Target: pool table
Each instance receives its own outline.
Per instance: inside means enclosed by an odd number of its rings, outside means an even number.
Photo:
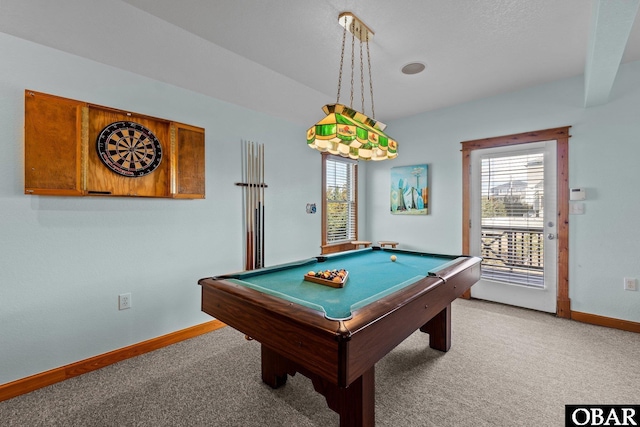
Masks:
[[[376,247],[362,249],[318,257],[267,268],[200,279],[203,311],[261,343],[262,381],[274,388],[284,385],[288,375],[300,373],[311,379],[316,391],[325,396],[328,406],[339,414],[341,426],[375,426],[375,404],[374,367],[377,362],[416,330],[429,334],[429,347],[447,352],[451,345],[451,303],[479,280],[481,258],[467,256],[450,256]],[[334,287],[303,280],[309,271],[344,269],[348,271],[348,277],[343,287]]]

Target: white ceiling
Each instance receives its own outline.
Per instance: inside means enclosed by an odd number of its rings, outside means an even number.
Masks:
[[[585,73],[590,39],[593,30],[592,8],[595,3],[587,0],[367,0],[285,0],[267,1],[245,0],[221,1],[199,0],[123,0],[132,5],[335,99],[342,32],[337,19],[340,12],[351,11],[375,32],[371,50],[376,115],[383,121],[440,108]],[[618,38],[623,62],[640,60],[640,25],[636,24],[625,47],[626,39]],[[403,75],[400,70],[406,63],[422,61],[427,65],[426,72],[412,76]],[[605,33],[617,30],[618,24],[614,21],[601,23],[600,31]],[[634,4],[627,0],[605,0],[611,2]],[[353,107],[361,110],[357,95]],[[342,103],[348,103],[348,97],[341,97]]]
[[[0,4],[0,27],[1,31],[205,94],[219,99],[309,125],[322,118],[321,105],[335,102],[342,31],[337,19],[340,12],[351,11],[375,32],[371,47],[376,118],[383,122],[586,73],[585,105],[606,102],[619,63],[640,60],[639,0],[222,0],[106,0],[90,2],[83,0],[57,0],[54,8],[48,0],[3,0]],[[428,66],[422,74],[407,76],[399,71],[405,64],[418,60]],[[341,102],[348,104],[348,75],[343,83]],[[137,61],[113,60],[130,57],[134,51]],[[353,107],[361,109],[357,93]]]

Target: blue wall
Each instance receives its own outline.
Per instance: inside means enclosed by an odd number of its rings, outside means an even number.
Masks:
[[[242,192],[234,183],[240,181],[240,140],[250,140],[265,143],[266,219],[266,264],[272,265],[320,253],[320,215],[305,214],[306,203],[321,201],[321,161],[318,153],[304,146],[306,128],[143,77],[0,33],[0,128],[0,272],[0,384],[2,384],[210,320],[200,309],[200,290],[197,279],[243,269]],[[206,128],[206,200],[84,197],[24,196],[24,158],[23,137],[25,88],[194,125]],[[118,294],[131,291],[133,308],[118,312]]]

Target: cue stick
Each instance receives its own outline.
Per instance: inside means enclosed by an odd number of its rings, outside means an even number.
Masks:
[[[251,243],[252,239],[251,234],[251,219],[250,215],[251,209],[251,195],[248,191],[250,187],[246,187],[245,192],[247,203],[245,214],[245,222],[244,224],[247,235],[245,245],[246,243],[245,266],[245,270],[251,270]],[[245,174],[244,178],[245,182],[249,182],[249,141],[245,141],[245,158],[244,160],[246,164],[245,170]]]
[[[246,170],[247,172],[245,181],[247,185],[246,191],[247,209],[245,217],[245,225],[247,230],[246,241],[247,246],[246,253],[245,266],[248,271],[253,269],[252,261],[253,259],[253,244],[252,223],[251,219],[252,215],[252,206],[251,187],[252,175],[251,152],[251,146],[249,141],[246,141],[246,156],[245,160],[247,165]]]
[[[248,240],[250,245],[249,258],[249,269],[252,270],[254,269],[254,253],[255,249],[254,244],[254,232],[253,228],[254,224],[253,217],[254,208],[253,176],[254,172],[253,155],[253,143],[249,143],[249,153],[248,157],[249,167],[248,166],[249,174],[248,179],[249,203],[250,207],[249,214],[247,221],[249,225],[250,235],[249,233]]]
[[[259,193],[258,191],[259,187],[259,163],[257,159],[259,150],[259,145],[256,144],[254,153],[255,173],[254,193],[256,204],[255,202],[254,216],[255,226],[254,235],[255,243],[254,264],[255,268],[260,268],[258,261],[260,249],[260,243],[259,239],[260,231],[260,227],[259,218],[257,218],[257,213],[259,209],[260,204]]]
[[[243,247],[245,260],[245,269],[247,269],[247,258],[248,244],[247,240],[248,232],[246,221],[246,218],[248,214],[247,193],[246,187],[243,187],[243,191],[242,193],[243,197],[242,200],[244,211],[243,232],[245,236],[245,239],[243,243]],[[247,143],[244,139],[241,142],[241,182],[246,182],[248,173],[247,168]]]
[[[258,191],[259,171],[259,163],[257,160],[259,148],[258,146],[254,144],[254,154],[253,158],[254,166],[254,184],[253,189],[254,201],[253,219],[255,227],[254,232],[254,265],[257,269],[259,266],[257,261],[259,254],[259,241],[260,227],[258,213],[260,203]]]
[[[256,210],[257,210],[259,201],[257,195],[258,167],[256,158],[257,154],[257,148],[256,143],[252,142],[252,154],[251,158],[252,166],[252,199],[253,205],[252,214],[253,252],[252,265],[254,269],[257,268],[257,254],[259,249],[258,242],[259,225],[256,219]]]
[[[256,177],[257,175],[256,184],[256,197],[258,201],[256,212],[256,221],[257,225],[256,230],[256,267],[259,268],[263,266],[261,262],[263,249],[262,244],[263,225],[261,220],[262,202],[261,190],[262,186],[262,168],[261,161],[262,145],[257,143],[256,164]]]
[[[256,214],[255,213],[258,208],[259,201],[257,192],[258,176],[258,166],[256,157],[257,155],[257,147],[255,143],[253,143],[253,157],[252,159],[254,167],[253,176],[253,192],[254,208],[253,212],[254,220],[254,252],[253,256],[254,256],[253,262],[254,268],[258,267],[256,260],[259,249],[258,235],[259,233],[259,224],[255,218]]]
[[[262,226],[261,229],[262,233],[261,234],[261,258],[260,262],[262,267],[264,267],[264,249],[265,245],[264,238],[265,237],[264,220],[265,215],[264,196],[265,192],[264,187],[264,178],[265,174],[264,167],[264,144],[261,144],[261,178],[260,180],[261,184],[260,193],[261,191],[262,210],[261,215],[262,213],[261,222]]]
[[[248,265],[250,246],[250,242],[249,238],[250,234],[249,229],[249,225],[246,218],[249,216],[249,208],[250,210],[249,201],[248,188],[245,188],[245,192],[246,208],[244,224],[246,232],[246,238],[245,245],[246,243],[245,262],[245,269],[249,270],[249,263]],[[246,166],[245,169],[245,175],[243,178],[244,182],[248,182],[249,171],[248,156],[248,142],[246,140],[244,144],[245,151],[243,160]]]

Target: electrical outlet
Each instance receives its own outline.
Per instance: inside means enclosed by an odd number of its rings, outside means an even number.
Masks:
[[[118,304],[119,310],[122,310],[131,308],[131,293],[127,293],[123,294],[118,295]]]
[[[635,278],[631,278],[625,277],[624,280],[624,289],[626,290],[633,291],[637,291],[637,282]]]

